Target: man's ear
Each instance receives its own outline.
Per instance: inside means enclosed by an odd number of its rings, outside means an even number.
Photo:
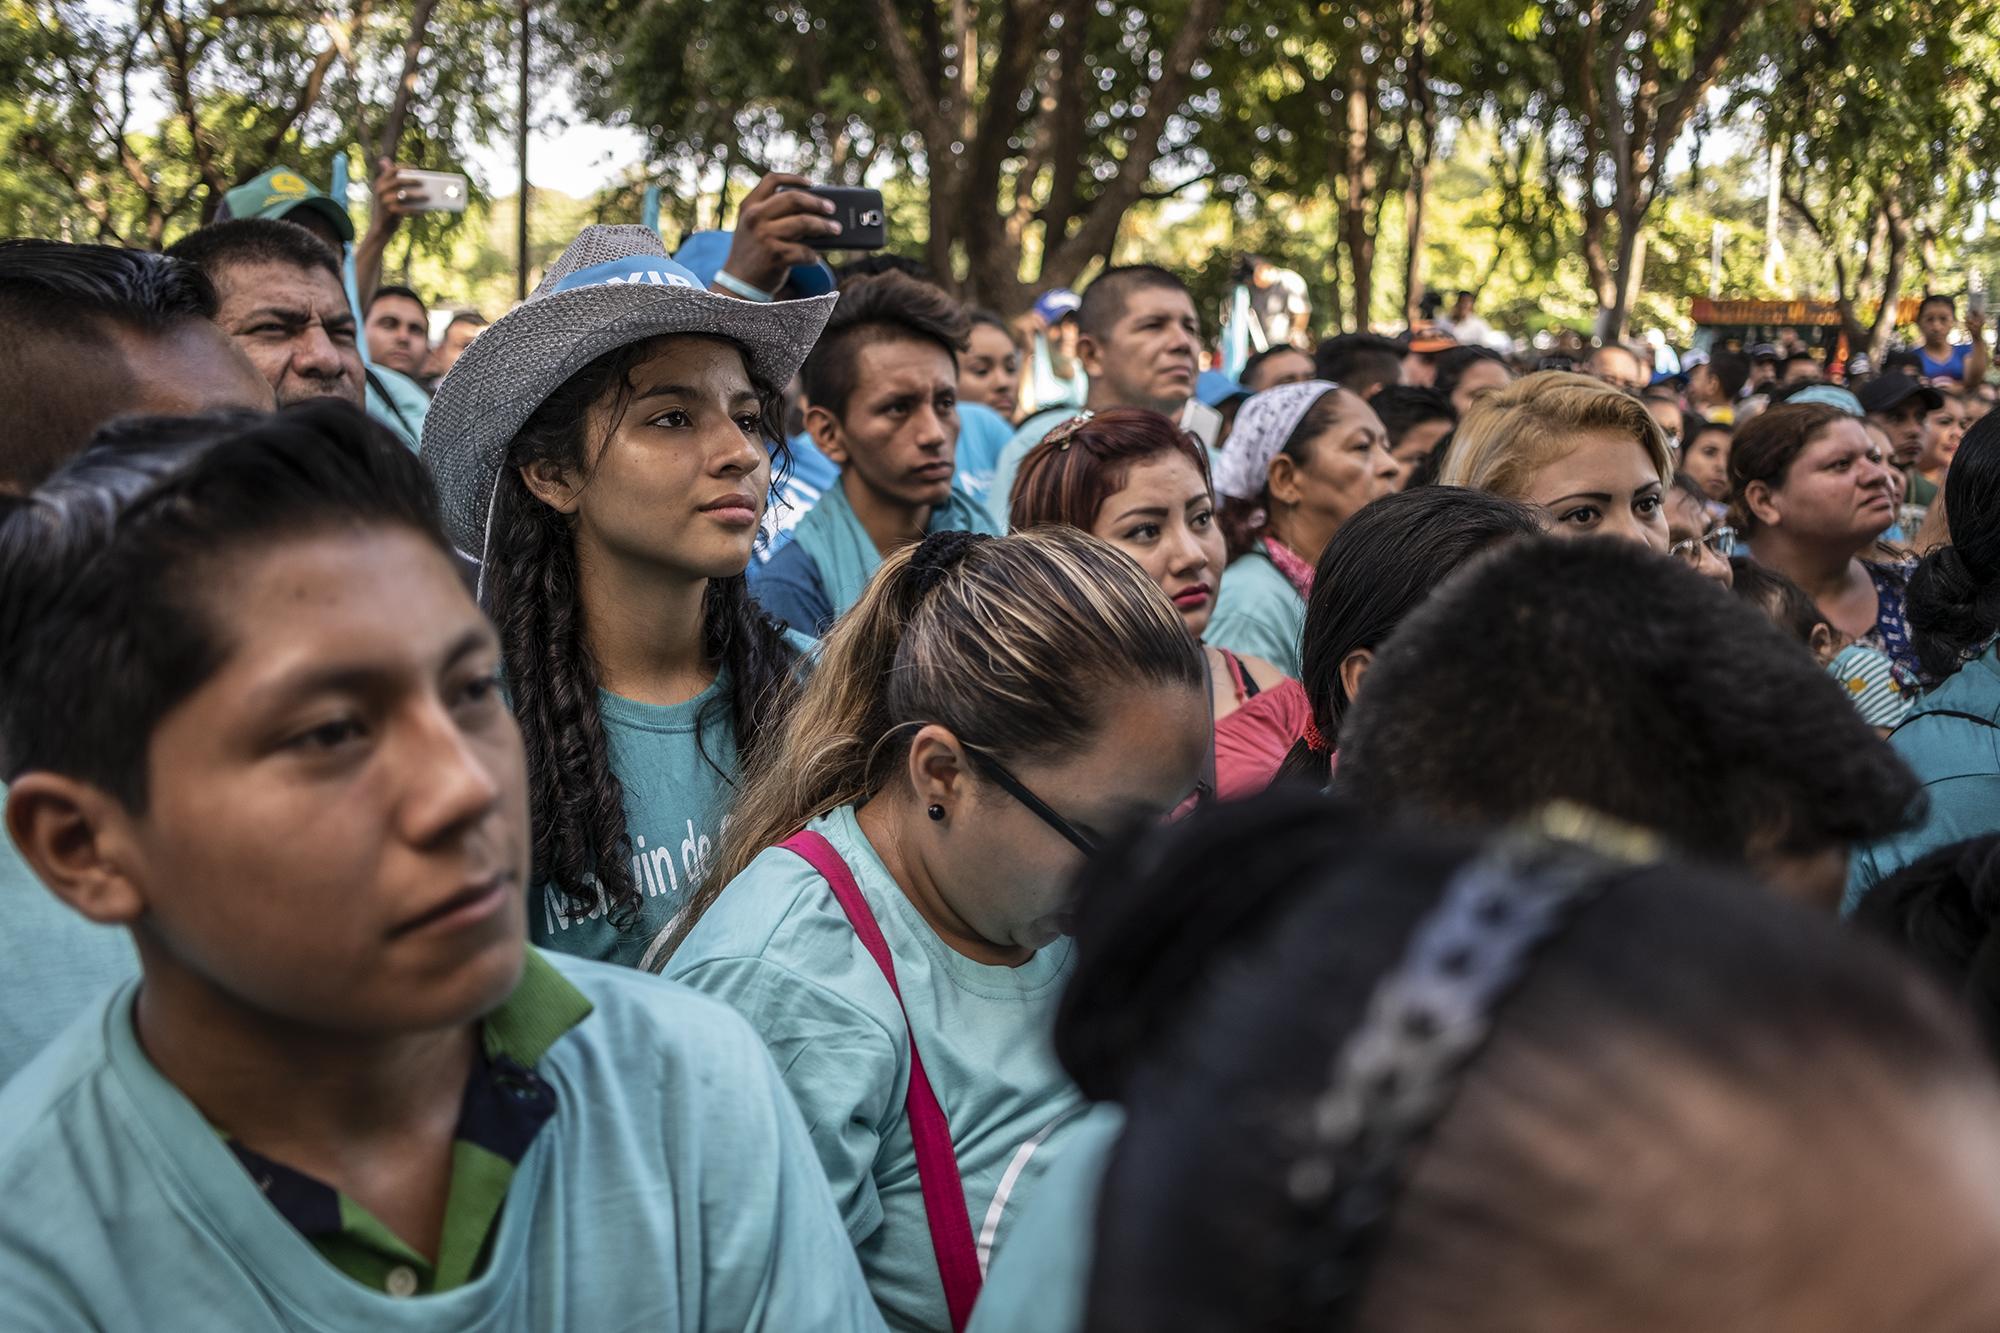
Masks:
[[[807,405],[804,414],[805,429],[820,452],[837,465],[844,466],[851,460],[845,447],[838,417],[829,409],[814,405]]]
[[[1104,372],[1104,350],[1095,336],[1079,331],[1077,338],[1077,349],[1076,358],[1081,364],[1086,374],[1093,379],[1099,378]]]
[[[537,499],[560,513],[573,514],[577,509],[583,481],[567,468],[548,459],[541,459],[521,467],[519,471],[525,486]]]
[[[6,829],[28,865],[54,894],[86,918],[105,925],[128,925],[142,916],[147,906],[143,891],[129,869],[138,864],[130,815],[118,800],[92,784],[45,771],[30,771],[8,786],[5,813]]]

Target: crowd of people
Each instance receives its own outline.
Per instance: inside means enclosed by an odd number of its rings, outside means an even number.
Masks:
[[[328,198],[283,171],[230,191],[222,216],[160,253],[23,238],[0,243],[0,342],[9,354],[0,478],[0,1325],[30,1329],[1385,1330],[1853,1333],[2000,1328],[2000,428],[1982,319],[1928,296],[1909,353],[1835,365],[1795,340],[1667,357],[1643,342],[1514,351],[1467,294],[1410,331],[1309,337],[1293,293],[1266,320],[1285,334],[1231,369],[1182,278],[1154,264],[1114,265],[1016,319],[966,306],[919,263],[878,254],[830,269],[831,207],[787,176],[762,181],[728,233],[586,226],[511,311],[442,321]]]

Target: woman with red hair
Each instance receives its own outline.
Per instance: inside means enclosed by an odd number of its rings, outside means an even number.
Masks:
[[[1199,642],[1214,610],[1227,555],[1204,447],[1167,417],[1147,409],[1119,408],[1076,417],[1057,426],[1024,458],[1012,489],[1010,519],[1015,531],[1050,524],[1076,527],[1123,550],[1156,582]],[[1278,703],[1281,729],[1295,713],[1296,726],[1283,742],[1299,734],[1311,713],[1300,686],[1266,660],[1204,644],[1222,761],[1204,785],[1222,797],[1245,796],[1269,783],[1269,766],[1240,771],[1227,757],[1241,748],[1227,743],[1232,727],[1249,724],[1238,709],[1254,697],[1277,694],[1252,715],[1261,719]]]

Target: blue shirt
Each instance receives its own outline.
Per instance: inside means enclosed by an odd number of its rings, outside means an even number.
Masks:
[[[0,834],[0,937],[0,1085],[4,1083],[91,1004],[138,973],[137,957],[128,930],[92,923],[63,902],[39,881],[6,835]],[[0,808],[4,808],[6,789],[0,785]]]
[[[734,796],[739,764],[727,673],[720,671],[708,689],[677,705],[650,705],[600,690],[597,700],[611,767],[622,787],[632,885],[642,900],[636,921],[622,928],[612,922],[601,898],[588,912],[576,912],[553,884],[545,884],[530,898],[530,938],[541,947],[629,966],[646,966],[648,947],[705,875]]]
[[[1098,1103],[1082,1117],[1072,1141],[1050,1167],[1020,1221],[1017,1240],[990,1266],[966,1333],[1077,1333],[1084,1328],[1099,1204],[1104,1177],[1124,1123],[1124,1111],[1111,1103]]]
[[[1890,744],[1921,780],[1928,807],[1920,825],[1855,851],[1851,859],[1848,889],[1841,910],[1850,914],[1870,887],[1906,866],[1949,844],[2000,831],[2000,646],[1991,647],[1919,699],[1906,720],[1890,735]]]
[[[1924,378],[1950,377],[1956,379],[1963,379],[1967,361],[1972,349],[1971,344],[1953,344],[1947,357],[1942,360],[1933,359],[1921,345],[1917,350]]]
[[[280,1215],[197,1108],[144,1055],[131,1022],[136,985],[126,985],[91,1009],[0,1094],[0,1328],[28,1330],[104,1329],[199,1333],[222,1329],[447,1333],[454,1330],[872,1330],[881,1328],[795,1108],[757,1037],[727,1008],[649,974],[558,957],[553,964],[592,1004],[592,1013],[554,1042],[536,1065],[557,1107],[515,1169],[482,1272],[454,1290],[399,1299],[355,1282],[327,1261]]]
[[[1264,658],[1287,676],[1297,677],[1301,672],[1302,639],[1306,610],[1306,600],[1260,548],[1245,553],[1229,564],[1223,575],[1214,611],[1203,636],[1204,642],[1239,654]]]
[[[818,871],[792,852],[768,848],[726,888],[668,962],[666,974],[732,1004],[768,1044],[799,1104],[869,1283],[892,1328],[942,1330],[948,1322],[906,1111],[912,1034],[951,1130],[973,1235],[982,1255],[1002,1253],[1018,1230],[1016,1219],[1079,1123],[1083,1100],[1054,1057],[1052,1035],[1055,1006],[1073,967],[1073,945],[1063,938],[1014,968],[975,963],[941,941],[883,865],[848,805],[810,822],[846,861],[891,952],[903,998],[901,1006]]]
[[[763,567],[790,542],[800,520],[838,480],[840,469],[818,449],[808,432],[801,431],[787,442],[790,460],[786,475],[774,484],[763,524],[762,540],[758,541],[747,575],[751,591],[756,592]]]

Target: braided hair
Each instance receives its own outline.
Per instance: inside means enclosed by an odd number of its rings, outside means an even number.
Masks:
[[[487,606],[501,637],[506,677],[526,748],[536,881],[555,885],[569,911],[580,916],[602,905],[611,924],[623,928],[635,923],[642,899],[632,880],[622,784],[613,769],[598,700],[600,676],[582,605],[575,538],[569,519],[532,495],[520,469],[542,460],[582,473],[592,453],[585,438],[591,407],[610,398],[622,409],[631,371],[655,349],[658,339],[618,347],[584,367],[542,403],[511,441],[497,486],[486,574]],[[790,700],[797,656],[750,596],[744,575],[709,580],[700,610],[703,657],[728,675],[730,691],[710,706],[734,728],[739,757],[746,764]],[[770,386],[758,385],[765,430],[779,467],[786,461],[777,421],[779,396]],[[703,737],[718,720],[707,710],[697,721],[697,743],[708,758]],[[708,759],[733,785],[736,777]]]

